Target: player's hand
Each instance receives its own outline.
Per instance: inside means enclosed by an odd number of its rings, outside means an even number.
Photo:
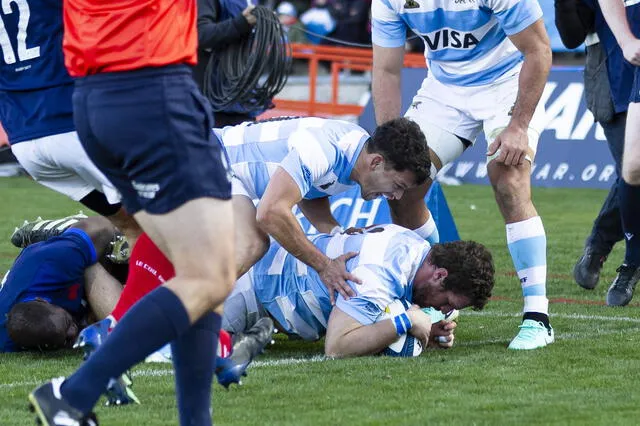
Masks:
[[[355,291],[350,286],[347,281],[351,281],[357,284],[361,284],[363,282],[354,275],[347,271],[346,266],[346,262],[359,254],[356,252],[349,252],[334,259],[331,259],[322,270],[317,271],[323,283],[326,285],[329,290],[330,301],[333,306],[335,303],[335,291],[339,293],[347,300],[351,297],[356,295]]]
[[[419,306],[414,304],[406,311],[411,321],[412,327],[409,331],[410,334],[421,341],[424,348],[426,348],[428,344],[432,326],[430,315],[426,314]]]
[[[528,140],[527,129],[510,124],[498,135],[492,144],[488,147],[487,156],[490,157],[498,153],[496,161],[507,166],[516,166],[524,163],[528,148]]]
[[[429,344],[429,347],[441,348],[447,349],[452,347],[454,342],[455,337],[454,332],[457,326],[457,322],[443,320],[436,323],[432,324]]]
[[[365,228],[357,227],[350,227],[348,228],[342,232],[342,234],[351,235],[363,234],[365,232]]]
[[[256,16],[251,12],[255,9],[255,5],[250,5],[242,11],[242,14],[250,26],[254,26],[256,24],[257,20]]]
[[[625,59],[633,65],[636,66],[640,66],[640,39],[635,38],[624,44],[624,47],[622,48]]]

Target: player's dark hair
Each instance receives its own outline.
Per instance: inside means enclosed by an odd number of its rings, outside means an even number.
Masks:
[[[423,184],[430,176],[431,163],[427,141],[418,124],[406,118],[397,118],[384,123],[377,128],[366,146],[368,152],[381,154],[393,169],[400,172],[408,170],[414,174],[418,185]]]
[[[66,338],[66,332],[54,319],[56,315],[61,315],[50,304],[39,301],[17,303],[7,314],[6,326],[7,332],[12,341],[19,347],[23,349],[38,349],[42,350],[53,349],[58,349],[65,346]]]
[[[471,299],[471,305],[477,310],[483,309],[491,295],[495,280],[495,271],[491,254],[487,248],[481,244],[473,241],[456,241],[434,245],[429,253],[430,263],[447,270],[448,274],[443,283],[446,290],[450,290],[457,294],[463,295]]]

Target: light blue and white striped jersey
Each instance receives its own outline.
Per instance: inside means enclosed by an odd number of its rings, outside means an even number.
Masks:
[[[510,72],[519,70],[523,57],[507,36],[519,33],[542,17],[542,10],[537,0],[372,0],[372,40],[375,45],[388,48],[404,46],[407,26],[425,42],[425,54],[430,72],[441,83],[456,85],[481,85],[489,83]]]
[[[383,312],[386,306],[396,299],[412,300],[413,280],[430,249],[430,245],[414,232],[396,225],[381,225],[367,228],[365,233],[356,235],[338,234],[332,236],[321,234],[310,238],[316,247],[332,259],[352,250],[360,254],[347,262],[347,270],[356,275],[364,282],[360,285],[350,284],[358,295],[347,300],[338,295],[336,306],[364,325],[372,324]],[[288,332],[297,334],[306,340],[317,340],[325,334],[327,322],[332,308],[327,290],[316,272],[274,243],[266,254],[253,268],[254,287],[257,298],[263,306]]]
[[[311,117],[268,121],[257,123],[246,123],[214,130],[226,149],[231,167],[236,178],[240,180],[254,200],[261,198],[273,173],[280,167],[289,173],[299,187],[303,198],[318,198],[343,192],[356,184],[349,176],[364,145],[370,136],[363,128],[349,122]]]

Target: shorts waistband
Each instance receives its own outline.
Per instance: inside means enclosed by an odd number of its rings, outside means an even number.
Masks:
[[[185,64],[172,64],[160,67],[149,67],[132,70],[112,72],[101,73],[89,75],[76,79],[75,83],[77,87],[85,86],[105,84],[122,81],[123,78],[129,81],[142,80],[155,77],[178,76],[187,76],[192,79],[192,68]]]

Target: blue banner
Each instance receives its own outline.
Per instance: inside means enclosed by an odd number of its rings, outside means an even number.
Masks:
[[[330,197],[331,209],[334,216],[345,229],[351,227],[364,227],[376,224],[383,224],[392,222],[387,202],[383,198],[378,198],[371,201],[364,201],[360,196],[360,188],[354,188],[347,192],[336,196]],[[434,182],[425,199],[438,228],[441,243],[460,239],[452,216],[439,183]],[[318,233],[296,207],[295,213],[307,235]]]
[[[541,134],[532,173],[532,182],[533,186],[552,187],[576,187],[608,189],[615,180],[615,165],[605,139],[603,130],[600,125],[594,122],[593,115],[586,108],[583,95],[584,88],[581,68],[558,68],[554,67],[551,72],[541,100],[546,105],[545,131]],[[457,179],[465,183],[488,184],[485,153],[487,148],[486,142],[481,134],[473,147],[469,149],[456,161],[444,167],[440,173],[445,177]],[[426,70],[418,69],[404,69],[402,79],[403,111],[409,107],[412,98],[419,88],[426,74]],[[372,132],[376,127],[371,100],[360,118],[360,125]]]

